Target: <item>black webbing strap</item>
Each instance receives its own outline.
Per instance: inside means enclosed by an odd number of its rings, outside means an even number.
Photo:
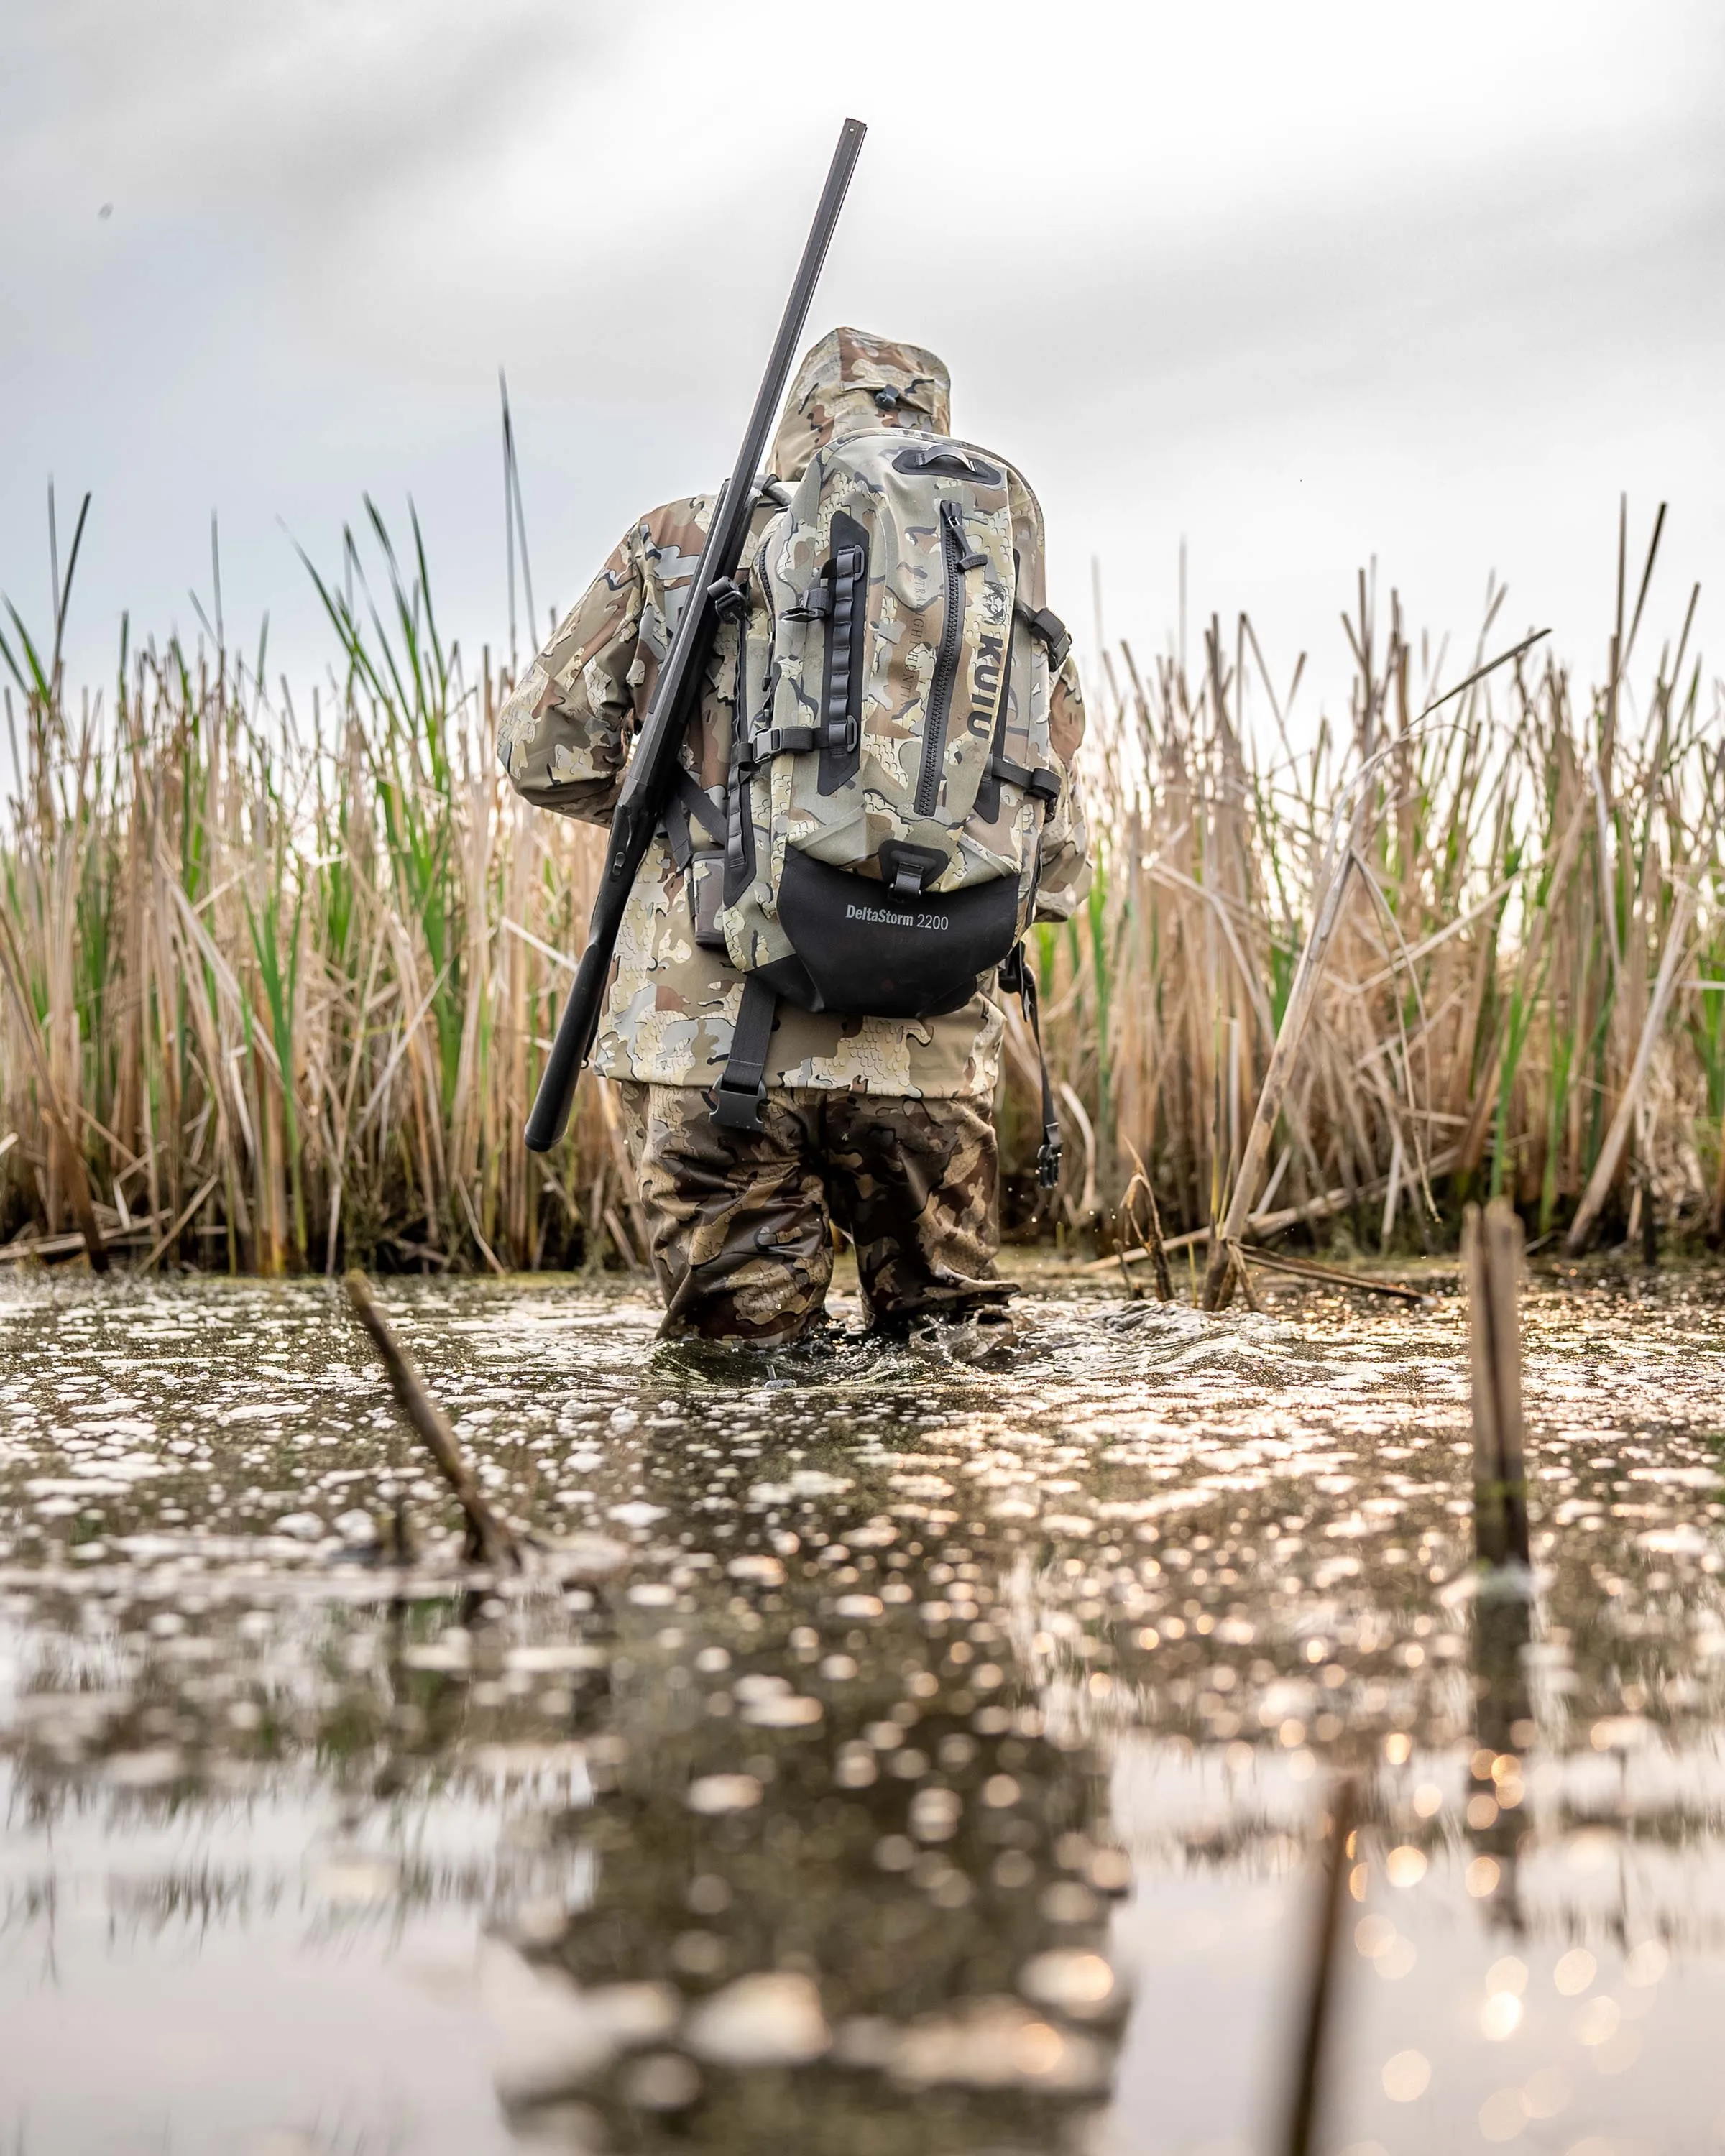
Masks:
[[[1043,1140],[1036,1161],[1039,1186],[1050,1190],[1058,1183],[1063,1145],[1046,1060],[1040,1037],[1038,995],[1034,976],[1026,959],[1023,943],[1017,945],[998,972],[999,984],[1005,993],[1017,993],[1036,1049],[1040,1081]]]
[[[1045,644],[1050,668],[1058,671],[1070,648],[1070,636],[1061,619],[1047,608],[1034,609],[1020,600],[1015,603],[1014,613],[1032,634]]]
[[[731,906],[739,900],[752,871],[752,847],[745,793],[753,767],[747,752],[747,720],[742,701],[739,697],[734,722],[732,766],[726,788],[726,822],[724,902]]]
[[[861,547],[840,547],[832,559],[832,608],[828,633],[823,745],[834,751],[850,752],[857,747],[859,725],[852,711],[853,683],[857,608],[866,598],[866,556]]]
[[[778,727],[750,737],[744,745],[742,769],[746,775],[775,757],[785,753],[808,753],[820,747],[825,737],[822,729],[813,726]]]
[[[1049,767],[1031,768],[1016,764],[998,752],[990,757],[988,770],[998,780],[1015,785],[1044,804],[1045,811],[1051,809],[1060,793],[1061,783],[1059,773]]]
[[[680,874],[685,872],[696,843],[692,826],[698,823],[711,844],[721,848],[726,842],[726,813],[715,803],[687,770],[680,769],[660,823],[675,866]]]
[[[667,803],[660,820],[660,829],[665,836],[674,865],[679,874],[686,873],[694,848],[686,807],[674,795]]]
[[[714,1095],[714,1119],[722,1127],[758,1133],[763,1127],[760,1114],[767,1093],[764,1078],[778,998],[757,973],[750,973],[744,980],[731,1050]]]

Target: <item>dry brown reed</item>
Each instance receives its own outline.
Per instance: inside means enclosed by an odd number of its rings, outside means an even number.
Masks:
[[[1535,1235],[1637,1233],[1655,1207],[1669,1231],[1719,1230],[1725,1203],[1725,789],[1717,690],[1705,697],[1689,626],[1632,678],[1642,608],[1616,625],[1603,682],[1587,690],[1543,647],[1420,720],[1425,706],[1507,638],[1495,592],[1472,658],[1447,667],[1362,580],[1345,624],[1356,674],[1346,724],[1304,721],[1274,685],[1249,620],[1208,626],[1199,665],[1111,651],[1091,683],[1086,775],[1099,851],[1096,883],[1076,921],[1034,936],[1045,1028],[1069,1132],[1063,1186],[1038,1204],[1031,1049],[1011,1020],[1003,1114],[1011,1229],[1112,1242],[1120,1204],[1142,1161],[1174,1247],[1222,1217],[1315,904],[1336,804],[1348,804],[1355,866],[1252,1220],[1314,1213],[1366,1248],[1448,1244],[1466,1195],[1511,1194]],[[70,573],[58,577],[53,639],[5,624],[6,711],[19,781],[0,829],[0,913],[23,993],[0,996],[0,1235],[13,1254],[82,1250],[55,1106],[74,1134],[101,1238],[142,1266],[177,1261],[246,1271],[644,1264],[645,1237],[608,1089],[584,1081],[567,1142],[542,1162],[519,1136],[588,911],[599,852],[594,832],[521,808],[499,779],[488,744],[506,675],[440,640],[417,526],[404,561],[373,510],[366,538],[376,594],[350,536],[338,578],[319,579],[341,662],[306,704],[223,641],[123,650],[112,690],[71,696],[59,652]]]
[[[1509,1194],[1541,1237],[1573,1222],[1576,1245],[1604,1230],[1635,1233],[1649,1205],[1674,1229],[1719,1234],[1725,1191],[1725,758],[1719,687],[1703,697],[1701,664],[1689,647],[1695,605],[1633,696],[1630,670],[1640,615],[1612,635],[1604,681],[1586,690],[1543,644],[1421,719],[1444,688],[1444,654],[1411,644],[1395,597],[1381,613],[1364,575],[1345,625],[1356,671],[1346,726],[1321,720],[1303,747],[1244,615],[1230,634],[1212,619],[1196,676],[1169,657],[1142,670],[1122,645],[1091,685],[1090,781],[1101,843],[1098,880],[1078,921],[1041,936],[1042,996],[1064,1089],[1080,1096],[1100,1137],[1091,1175],[1103,1213],[1146,1160],[1167,1218],[1203,1228],[1225,1214],[1266,1067],[1341,840],[1351,842],[1353,870],[1251,1219],[1261,1229],[1304,1209],[1341,1224],[1360,1248],[1451,1246],[1466,1197]],[[1473,653],[1449,674],[1464,680],[1505,637],[1494,590]],[[1069,1224],[1079,1225],[1082,1159],[1060,1199]]]

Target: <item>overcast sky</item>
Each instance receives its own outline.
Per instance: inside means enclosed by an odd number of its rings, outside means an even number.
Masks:
[[[539,603],[571,602],[634,512],[726,470],[839,119],[854,110],[871,130],[810,331],[844,320],[934,346],[952,368],[956,429],[1019,462],[1048,513],[1055,604],[1091,641],[1094,555],[1109,634],[1163,645],[1175,619],[1179,542],[1189,544],[1191,619],[1249,608],[1279,671],[1309,647],[1320,688],[1346,673],[1338,613],[1372,557],[1414,619],[1471,642],[1489,570],[1510,583],[1505,629],[1553,624],[1559,648],[1597,670],[1608,634],[1620,489],[1642,540],[1660,499],[1672,505],[1651,626],[1673,625],[1697,578],[1710,649],[1725,572],[1725,11],[1717,0],[1373,0],[930,4],[882,10],[670,0],[639,7],[529,0],[8,0],[0,204],[0,586],[32,623],[47,619],[46,485],[95,499],[71,639],[80,671],[108,675],[122,607],[138,633],[196,630],[187,588],[208,594],[208,516],[220,512],[229,632],[250,641],[267,608],[275,664],[305,680],[330,649],[287,531],[327,563],[368,490],[393,519],[418,501],[444,624],[470,645],[506,635],[496,369],[510,373]]]

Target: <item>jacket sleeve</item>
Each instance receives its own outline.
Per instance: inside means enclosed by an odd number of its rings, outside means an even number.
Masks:
[[[630,532],[506,700],[498,721],[497,756],[516,790],[528,802],[591,822],[607,823],[622,787],[639,684],[635,660],[645,593],[637,531]]]
[[[1086,719],[1076,660],[1069,651],[1051,686],[1050,698],[1050,746],[1064,774],[1061,790],[1043,829],[1040,870],[1033,918],[1042,922],[1068,920],[1088,892],[1091,879],[1088,828],[1077,765],[1078,752],[1085,733]]]

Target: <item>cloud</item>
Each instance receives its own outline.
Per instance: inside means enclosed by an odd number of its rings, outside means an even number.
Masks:
[[[872,131],[811,328],[850,318],[936,344],[955,368],[958,424],[1019,458],[1045,499],[1057,572],[1081,597],[1098,555],[1112,619],[1146,635],[1168,619],[1180,536],[1191,538],[1195,603],[1252,604],[1288,646],[1326,633],[1358,562],[1381,550],[1423,613],[1471,610],[1488,564],[1511,568],[1582,634],[1605,581],[1617,488],[1672,495],[1671,553],[1713,577],[1725,563],[1725,423],[1713,386],[1725,357],[1725,179],[1715,149],[1725,31],[1715,0],[1451,0],[1441,12],[1343,0],[1218,0],[1211,7],[929,3],[860,33],[855,17],[748,0],[663,0],[629,10],[553,0],[26,0],[9,49],[8,131],[0,141],[0,268],[23,302],[0,313],[0,588],[40,586],[42,481],[97,490],[80,619],[105,645],[122,604],[141,622],[186,618],[213,504],[223,512],[232,613],[272,608],[283,660],[304,663],[324,635],[276,519],[327,553],[363,489],[421,500],[448,618],[476,641],[501,614],[495,368],[507,364],[516,400],[538,586],[567,600],[634,510],[726,468],[839,116],[855,104]]]

